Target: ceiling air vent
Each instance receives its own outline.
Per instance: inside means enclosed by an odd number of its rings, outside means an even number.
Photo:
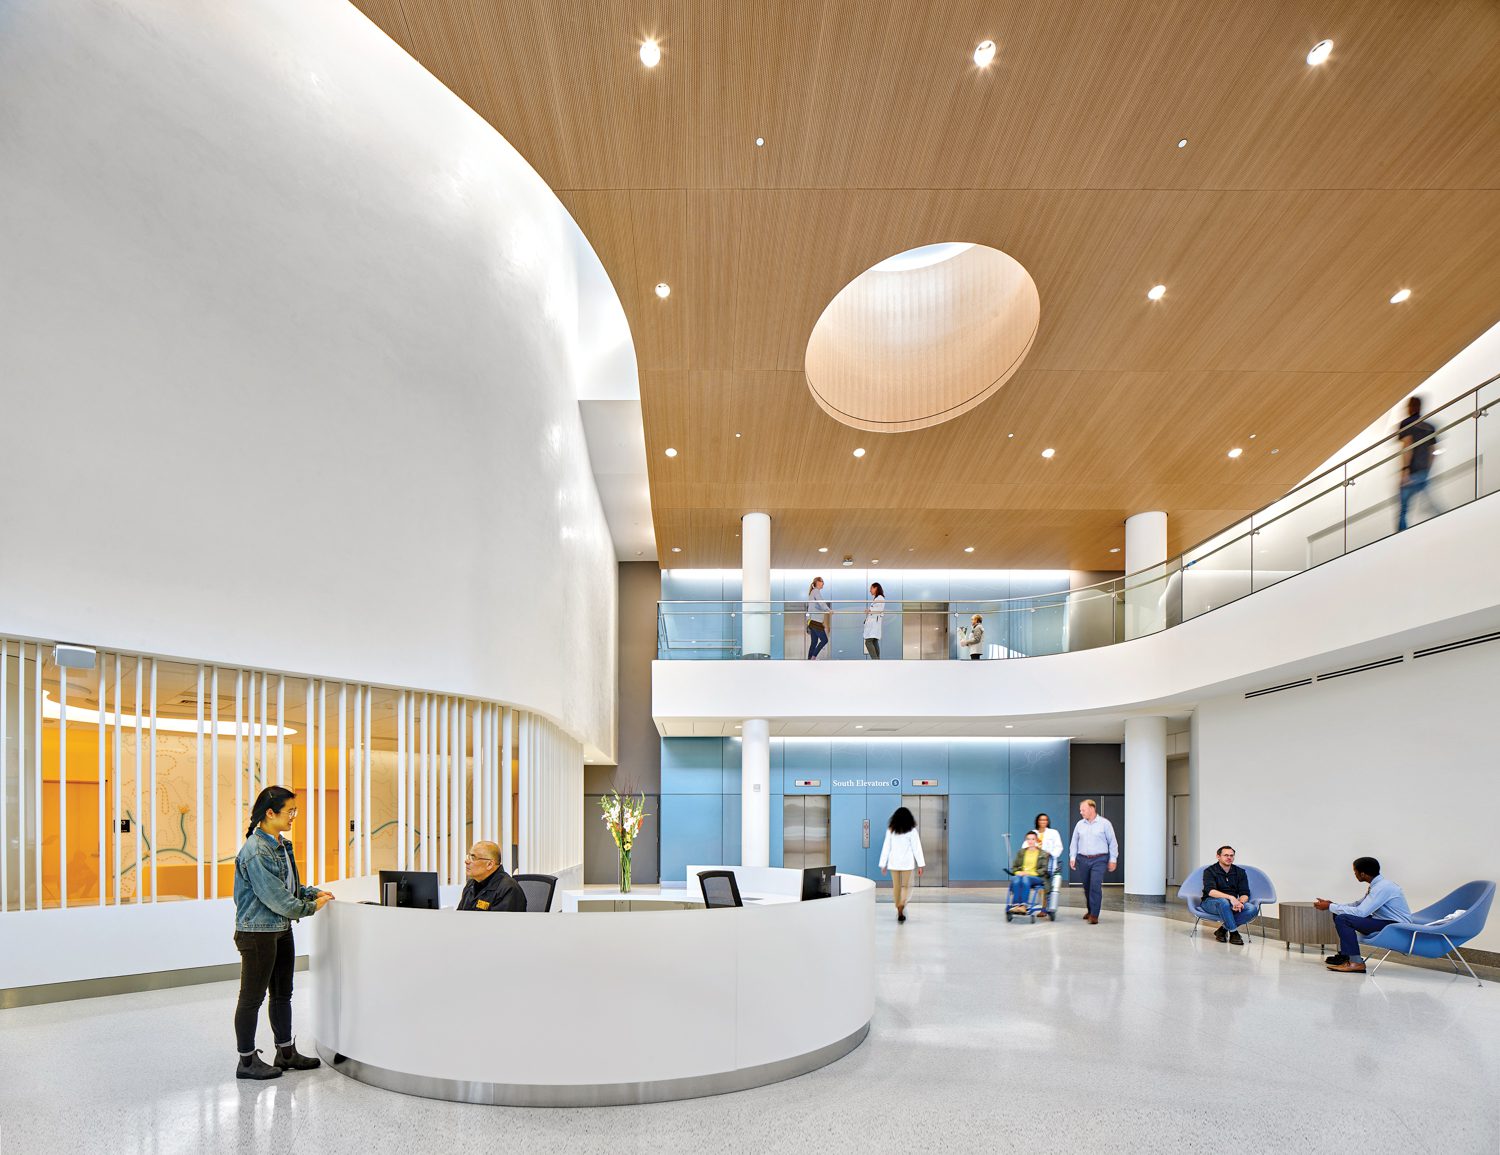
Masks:
[[[890,734],[899,732],[900,727],[872,727],[866,730],[866,734]]]
[[[1323,681],[1402,663],[1405,659],[1401,654],[1392,657],[1318,675],[1316,680]]]
[[[1500,640],[1500,631],[1486,634],[1427,648],[1416,650],[1413,654],[1413,659],[1421,658],[1487,642]]]
[[[1246,692],[1244,696],[1247,700],[1305,686],[1312,684],[1312,678],[1307,678],[1254,691]]]

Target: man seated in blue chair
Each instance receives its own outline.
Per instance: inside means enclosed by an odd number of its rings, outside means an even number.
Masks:
[[[468,878],[457,907],[461,911],[492,911],[525,912],[527,908],[526,897],[520,886],[507,874],[501,865],[501,850],[493,841],[482,840],[475,842],[465,857],[466,871]]]
[[[1203,872],[1203,895],[1201,906],[1206,913],[1219,919],[1221,926],[1213,933],[1217,942],[1244,946],[1244,940],[1239,932],[1240,928],[1247,926],[1259,913],[1259,906],[1250,900],[1249,880],[1245,870],[1235,864],[1235,849],[1225,844],[1218,849],[1216,862],[1206,867]]]
[[[1328,969],[1343,973],[1365,973],[1366,969],[1360,952],[1359,935],[1371,936],[1393,922],[1411,920],[1411,912],[1402,889],[1395,883],[1382,875],[1379,861],[1372,857],[1359,857],[1352,863],[1355,879],[1368,885],[1366,895],[1356,904],[1340,904],[1321,898],[1315,899],[1314,906],[1321,910],[1331,910],[1340,945],[1339,953],[1324,959]]]

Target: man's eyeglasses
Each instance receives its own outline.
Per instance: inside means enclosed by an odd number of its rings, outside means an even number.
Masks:
[[[484,856],[468,854],[464,858],[465,862],[483,861],[492,862],[498,862],[495,859]]]

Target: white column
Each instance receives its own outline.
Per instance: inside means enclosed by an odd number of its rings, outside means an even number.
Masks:
[[[1164,900],[1167,874],[1166,849],[1166,718],[1161,716],[1127,718],[1125,724],[1125,793],[1126,827],[1123,839],[1125,855],[1125,894]]]
[[[742,836],[741,866],[769,866],[770,830],[770,748],[769,721],[764,719],[746,719],[742,725]]]
[[[1125,569],[1127,573],[1125,635],[1128,640],[1156,632],[1165,626],[1165,562],[1167,558],[1167,517],[1163,511],[1137,513],[1126,520]]]
[[[742,658],[768,659],[771,651],[770,558],[770,537],[771,521],[768,514],[755,512],[743,515],[741,535],[742,549]]]

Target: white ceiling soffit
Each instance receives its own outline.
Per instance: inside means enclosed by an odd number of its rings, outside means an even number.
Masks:
[[[656,560],[636,359],[628,322],[613,285],[589,242],[575,225],[574,238],[578,307],[575,366],[580,412],[597,487],[618,561]]]
[[[580,412],[597,488],[619,561],[655,561],[657,556],[647,471],[641,408],[638,400],[580,400]]]

